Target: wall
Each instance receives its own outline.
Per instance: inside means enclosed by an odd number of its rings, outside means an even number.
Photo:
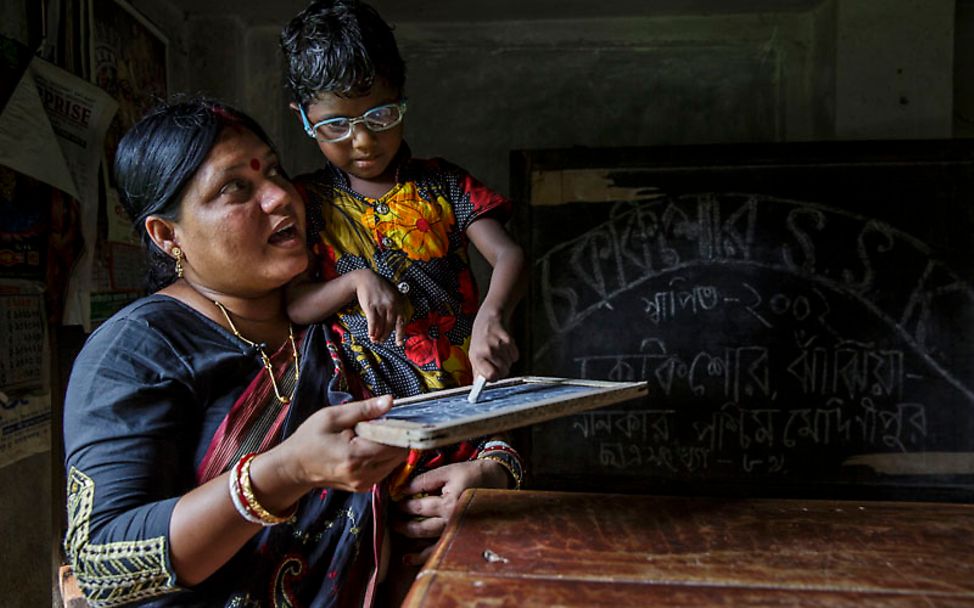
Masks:
[[[804,140],[949,137],[954,127],[954,95],[968,95],[962,78],[955,84],[953,58],[964,38],[954,35],[955,1],[894,0],[881,3],[864,0],[799,0],[778,3],[742,0],[730,4],[686,1],[652,4],[613,1],[604,10],[592,11],[587,3],[566,2],[557,13],[550,7],[509,3],[494,13],[471,6],[467,20],[453,11],[424,4],[415,11],[378,3],[393,24],[408,68],[407,92],[411,104],[405,134],[417,156],[443,156],[461,165],[501,192],[508,191],[510,149],[533,148]],[[281,26],[302,4],[271,19],[267,10],[175,9],[187,0],[155,2],[140,0],[133,3],[171,35],[170,56],[173,90],[201,92],[223,98],[254,114],[277,143],[292,174],[310,170],[320,165],[320,152],[303,134],[287,105],[277,41]],[[962,0],[956,9],[958,28],[973,20],[970,0]]]
[[[201,69],[215,60],[210,49],[202,49],[198,38],[191,36],[190,25],[202,21],[198,18],[190,19],[187,14],[166,0],[155,1],[149,0],[130,0],[130,4],[156,26],[167,36],[168,42],[169,86],[171,91],[192,91],[196,81],[201,81],[212,73]],[[230,78],[214,78],[214,83],[218,82],[220,86],[236,86],[237,78],[229,71]],[[239,20],[228,20],[226,29],[231,33],[227,36],[231,41],[239,26]],[[204,36],[203,40],[208,40],[212,36]],[[191,64],[190,57],[197,57]]]
[[[674,16],[472,24],[402,24],[397,31],[410,68],[406,89],[414,107],[406,133],[418,156],[441,155],[465,166],[500,191],[508,190],[508,154],[511,149],[568,147],[578,145],[597,147],[783,140],[821,137],[825,125],[816,123],[815,116],[827,113],[818,95],[810,95],[816,69],[807,54],[818,44],[813,11],[806,13],[779,13],[706,16]]]
[[[396,27],[396,35],[408,67],[407,92],[411,104],[405,134],[416,155],[448,157],[503,193],[508,190],[508,154],[511,149],[530,148],[878,138],[930,138],[950,136],[953,124],[954,68],[954,0],[896,0],[879,4],[868,0],[811,0],[771,3],[741,1],[733,3],[675,2],[653,4],[612,2],[603,10],[591,12],[587,3],[567,2],[559,12],[528,7],[480,14],[472,4],[469,21],[434,6],[412,13],[404,9],[380,6]],[[188,89],[217,93],[254,114],[277,142],[292,174],[318,167],[321,154],[299,129],[284,95],[277,37],[290,12],[270,22],[208,13],[188,20],[195,45],[188,59]],[[228,75],[224,63],[213,58],[236,59],[237,71]]]
[[[0,35],[13,39],[23,44],[28,45],[28,32],[26,6],[24,2],[18,2],[6,1],[0,4]]]
[[[974,80],[971,76],[974,72],[974,0],[957,0],[956,7],[954,49],[953,123],[953,137],[974,137]]]
[[[867,0],[843,0],[837,3],[838,13],[836,40],[836,135],[842,139],[925,138],[951,137],[952,132],[954,29],[954,3],[911,0],[878,3]]]
[[[553,18],[474,22],[398,22],[396,33],[408,67],[406,92],[411,102],[405,135],[418,156],[442,156],[464,166],[494,188],[507,193],[509,176],[508,155],[511,149],[578,146],[609,146],[815,139],[830,136],[830,64],[818,60],[828,55],[832,26],[828,4],[801,11],[699,15],[666,14],[587,19]],[[301,170],[319,164],[318,152],[297,129],[290,130],[282,146],[294,166]]]
[[[6,608],[31,608],[46,605],[52,593],[51,583],[55,560],[49,558],[56,550],[52,521],[54,517],[53,509],[64,509],[59,505],[52,505],[52,464],[50,451],[30,456],[0,469],[0,487],[2,491],[0,502],[0,545],[3,549],[0,571],[0,604]]]

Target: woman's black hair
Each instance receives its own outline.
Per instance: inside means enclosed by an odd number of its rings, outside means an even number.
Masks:
[[[165,103],[151,110],[128,131],[120,141],[115,155],[114,176],[122,205],[133,222],[133,229],[140,237],[147,254],[147,287],[153,292],[176,280],[174,260],[153,243],[145,228],[145,219],[151,215],[174,221],[179,221],[183,190],[203,163],[224,127],[234,125],[251,131],[273,150],[273,145],[262,128],[250,116],[219,102],[202,96]]]
[[[288,87],[295,102],[303,106],[315,100],[318,93],[326,92],[345,97],[353,97],[367,94],[377,78],[381,78],[401,92],[405,83],[405,66],[400,54],[391,28],[373,7],[358,0],[315,0],[304,10],[291,20],[282,32],[280,43],[287,63]]]

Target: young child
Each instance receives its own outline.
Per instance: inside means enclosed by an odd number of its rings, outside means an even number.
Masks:
[[[344,342],[370,390],[376,394],[391,393],[401,397],[470,383],[479,374],[492,381],[506,375],[518,354],[508,328],[509,317],[522,290],[523,253],[502,227],[512,207],[509,200],[489,190],[463,170],[441,159],[423,160],[412,158],[403,137],[403,118],[408,105],[403,94],[405,70],[390,28],[370,6],[353,0],[315,1],[286,27],[281,42],[287,59],[293,107],[305,132],[314,139],[328,162],[324,169],[296,180],[307,196],[314,223],[308,228],[323,282],[303,282],[292,289],[289,311],[296,322],[316,322],[338,312],[344,331]],[[466,248],[470,241],[493,268],[489,289],[480,308]]]
[[[391,393],[398,397],[469,384],[478,374],[491,381],[507,375],[518,354],[509,329],[510,315],[523,290],[523,252],[502,227],[512,208],[509,200],[487,189],[465,171],[441,159],[413,159],[403,138],[405,69],[391,29],[373,8],[356,0],[314,1],[285,27],[280,42],[287,61],[291,104],[306,134],[315,140],[327,162],[323,169],[295,180],[307,203],[309,241],[318,273],[295,283],[289,291],[289,313],[296,323],[319,322],[337,313],[336,331],[345,354],[372,395]],[[413,454],[392,492],[431,494],[403,502],[403,508],[416,517],[414,536],[437,537],[462,488],[498,484],[498,472],[510,476],[508,487],[521,485],[521,460],[509,445],[496,440]],[[467,243],[472,243],[493,268],[487,294],[478,310],[478,294],[468,260]]]

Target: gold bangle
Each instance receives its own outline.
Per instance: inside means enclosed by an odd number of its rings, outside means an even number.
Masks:
[[[481,460],[490,460],[499,463],[508,473],[515,482],[514,490],[520,489],[522,481],[521,476],[515,471],[514,467],[504,459],[502,457],[494,456],[488,453],[478,457]]]
[[[277,516],[265,509],[257,500],[253,492],[250,473],[250,467],[253,460],[253,455],[249,458],[245,456],[246,460],[242,465],[240,473],[240,488],[247,506],[261,521],[265,525],[274,525],[285,522],[294,514],[294,510],[286,516]]]

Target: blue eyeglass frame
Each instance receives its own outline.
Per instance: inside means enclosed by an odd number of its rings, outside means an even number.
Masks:
[[[407,109],[407,100],[404,98],[397,102],[379,105],[368,110],[361,115],[353,118],[339,117],[324,120],[311,124],[303,107],[303,105],[299,105],[299,111],[306,134],[313,139],[319,139],[316,137],[317,129],[322,125],[341,120],[348,120],[350,126],[348,134],[338,139],[321,139],[326,143],[335,143],[349,139],[354,132],[354,126],[357,124],[364,124],[366,128],[373,132],[380,132],[391,129],[401,123]],[[399,121],[387,127],[377,130],[371,128],[365,118],[366,114],[388,107],[398,107],[400,114]]]

